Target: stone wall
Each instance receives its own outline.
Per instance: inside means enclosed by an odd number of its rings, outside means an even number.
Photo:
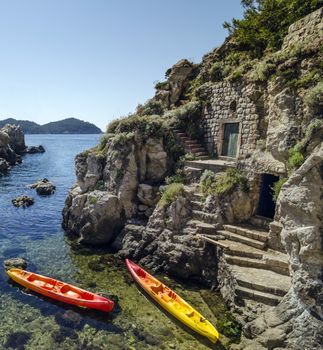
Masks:
[[[205,107],[203,115],[203,126],[205,133],[205,142],[209,152],[221,157],[222,149],[222,144],[224,128],[224,123],[240,123],[240,133],[238,139],[238,148],[237,150],[238,158],[243,158],[254,151],[256,147],[256,143],[258,136],[258,126],[260,117],[258,113],[256,104],[251,98],[254,88],[252,85],[245,85],[242,83],[231,83],[226,81],[213,84],[207,90],[209,104]]]
[[[322,37],[323,28],[323,24],[322,20],[323,14],[323,8],[321,8],[313,12],[307,16],[292,24],[289,28],[288,35],[285,37],[282,48],[285,49],[292,45],[298,44],[306,40],[309,40],[311,36],[317,35],[318,32]]]

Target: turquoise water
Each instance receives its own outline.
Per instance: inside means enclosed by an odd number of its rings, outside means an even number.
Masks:
[[[76,251],[64,235],[61,225],[61,213],[68,190],[75,181],[74,166],[74,158],[76,154],[97,144],[100,135],[26,135],[26,144],[31,145],[42,144],[46,150],[45,154],[25,155],[21,165],[15,167],[5,176],[0,176],[0,349],[88,349],[209,349],[213,346],[206,340],[188,331],[161,311],[148,299],[142,293],[132,281],[122,262],[117,260],[107,251],[94,251],[87,248]],[[28,269],[46,275],[69,282],[92,291],[106,295],[119,300],[114,312],[110,314],[70,306],[41,297],[9,281],[2,264],[3,260],[17,256],[25,258],[28,262]],[[164,280],[214,324],[223,312],[222,300],[215,294],[193,286],[184,286],[161,275]],[[44,177],[49,178],[57,187],[55,194],[49,197],[40,197],[26,186]],[[35,197],[35,204],[27,209],[15,208],[11,203],[11,199],[23,193]],[[229,340],[224,337],[221,342],[225,344]],[[220,343],[212,348],[221,349]],[[99,271],[94,271],[93,267],[99,267]]]

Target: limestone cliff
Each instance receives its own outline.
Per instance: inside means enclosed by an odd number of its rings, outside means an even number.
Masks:
[[[167,81],[156,84],[156,94],[132,115],[111,123],[100,146],[76,157],[77,183],[68,196],[63,214],[64,228],[81,242],[94,244],[107,243],[122,256],[132,257],[151,269],[162,270],[182,278],[194,279],[218,287],[230,307],[238,313],[238,317],[244,328],[244,338],[240,349],[319,349],[322,342],[322,196],[322,137],[323,133],[322,112],[322,8],[292,25],[280,49],[255,58],[236,51],[234,39],[230,38],[223,45],[205,56],[200,64],[194,64],[182,59],[166,72]],[[245,268],[251,267],[254,276],[258,268],[277,278],[265,286],[245,280],[242,287],[234,271],[235,263]],[[265,182],[269,179],[276,179],[267,186],[267,193],[276,198],[265,230],[251,230],[250,226],[258,227],[256,214],[267,200],[262,193]],[[272,308],[254,303],[250,305],[241,297],[241,293],[251,300],[256,295],[261,300],[277,306]],[[233,248],[229,255],[227,242]],[[183,187],[177,186],[179,182],[186,183]],[[235,257],[233,250],[241,255]]]
[[[39,153],[46,152],[42,146],[33,146],[27,147],[25,143],[24,133],[19,126],[7,124],[2,128],[0,130],[0,174],[6,172],[12,166],[21,163],[22,159],[22,155],[26,153]]]

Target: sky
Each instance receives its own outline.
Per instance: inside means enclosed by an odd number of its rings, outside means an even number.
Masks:
[[[54,0],[0,0],[0,119],[11,118],[31,120],[41,124],[69,117],[73,117],[92,122],[104,130],[109,121],[134,111],[138,103],[143,103],[154,95],[154,86],[157,81],[163,81],[165,71],[179,60],[185,58],[197,63],[201,61],[203,55],[222,43],[228,32],[222,28],[222,23],[233,18],[241,18],[243,10],[239,0]]]

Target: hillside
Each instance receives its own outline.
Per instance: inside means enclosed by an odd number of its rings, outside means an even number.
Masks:
[[[25,134],[98,134],[102,132],[98,127],[91,123],[87,122],[74,118],[69,118],[54,122],[52,122],[42,125],[37,124],[37,123],[25,120],[18,120],[11,118],[10,118],[0,121],[0,128],[7,124],[20,125],[22,129]]]

